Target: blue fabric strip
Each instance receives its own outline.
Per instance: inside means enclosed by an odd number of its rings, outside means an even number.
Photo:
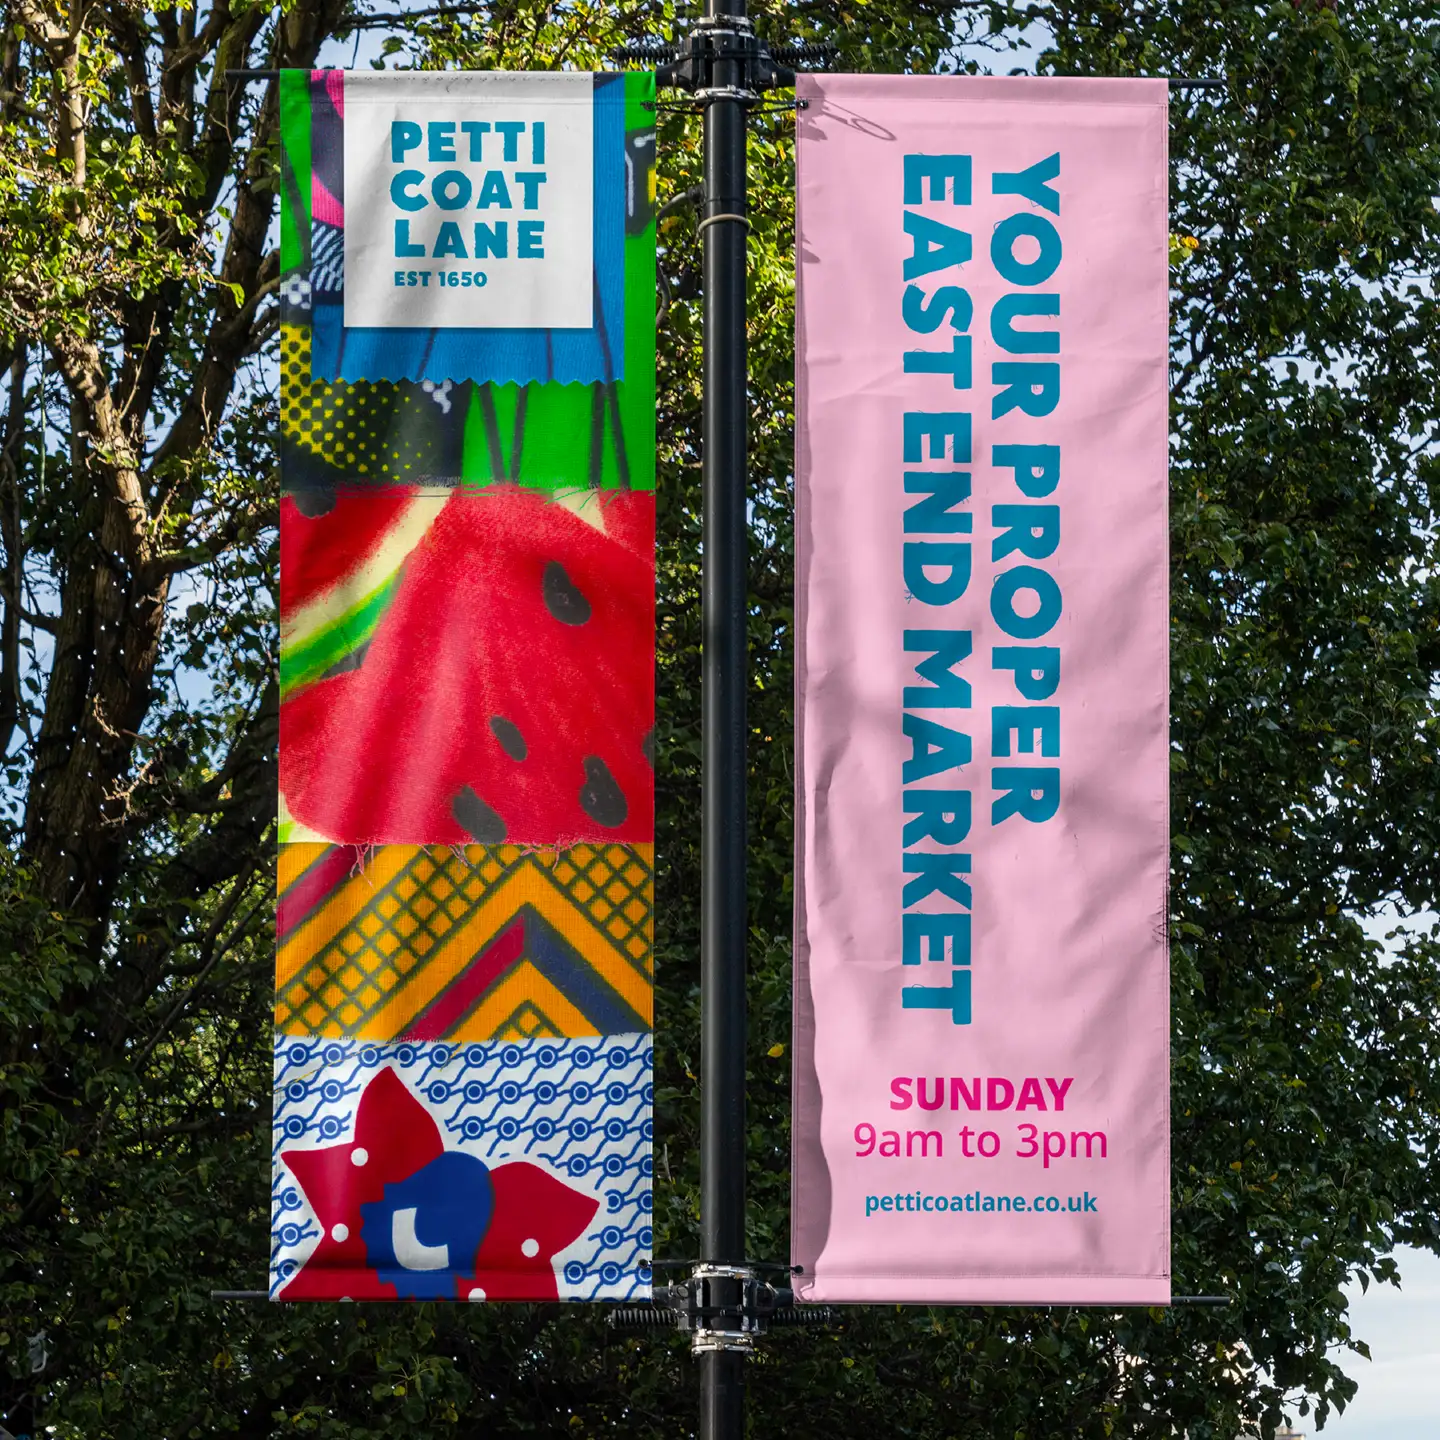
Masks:
[[[499,384],[553,381],[588,384],[623,379],[625,175],[625,97],[623,76],[595,76],[593,129],[595,185],[593,208],[596,324],[590,330],[345,328],[341,295],[314,295],[311,374],[315,380],[378,381],[487,381]]]

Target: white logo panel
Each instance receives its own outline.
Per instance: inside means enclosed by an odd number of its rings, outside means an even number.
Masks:
[[[347,73],[344,82],[345,263],[344,320],[346,327],[588,329],[593,325],[593,78],[588,72],[377,74]]]

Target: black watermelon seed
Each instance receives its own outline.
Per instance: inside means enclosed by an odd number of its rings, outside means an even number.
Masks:
[[[653,770],[655,764],[654,751],[654,727],[643,736],[641,746],[643,755]]]
[[[592,612],[590,603],[574,584],[563,566],[558,561],[549,561],[546,565],[543,575],[542,590],[544,601],[552,616],[562,623],[574,626],[582,625],[590,619]]]
[[[317,518],[330,512],[336,505],[336,496],[334,490],[326,487],[317,487],[295,490],[291,495],[297,511],[306,518]]]
[[[623,824],[628,814],[628,805],[624,795],[604,761],[597,756],[586,756],[583,761],[587,782],[580,788],[579,799],[583,811],[598,824],[608,828],[615,828]]]
[[[490,718],[489,727],[502,749],[508,757],[517,762],[524,761],[528,753],[527,744],[519,728],[509,720],[497,715]]]
[[[451,806],[452,814],[457,821],[477,843],[494,844],[502,842],[506,837],[506,826],[503,818],[476,793],[473,788],[466,786],[453,797]]]

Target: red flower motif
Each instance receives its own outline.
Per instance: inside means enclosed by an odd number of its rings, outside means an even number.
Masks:
[[[302,1187],[323,1231],[314,1252],[278,1292],[281,1300],[398,1299],[396,1286],[382,1282],[367,1258],[360,1206],[384,1200],[386,1186],[400,1183],[445,1152],[436,1122],[392,1068],[376,1073],[359,1098],[353,1142],[283,1152],[281,1159]],[[581,1236],[597,1211],[599,1203],[528,1162],[510,1162],[489,1171],[494,1193],[494,1214],[477,1252],[453,1273],[454,1295],[460,1299],[544,1301],[559,1299],[553,1257]]]

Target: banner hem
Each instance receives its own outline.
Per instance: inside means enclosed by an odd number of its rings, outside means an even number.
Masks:
[[[833,1304],[1020,1305],[1071,1304],[1103,1306],[1169,1306],[1172,1292],[1170,1278],[1138,1277],[970,1277],[974,1287],[957,1285],[955,1278],[883,1277],[872,1276],[862,1280],[845,1277],[806,1281],[797,1276],[793,1282],[796,1304]]]

